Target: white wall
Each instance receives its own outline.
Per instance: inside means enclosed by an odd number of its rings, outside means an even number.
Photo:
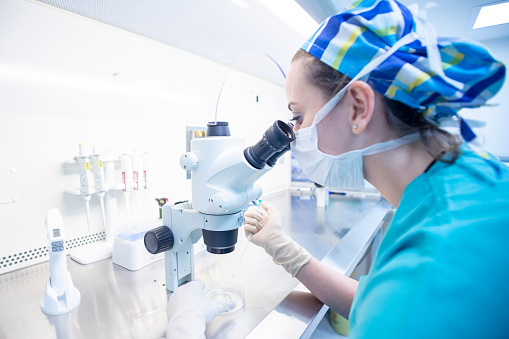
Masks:
[[[77,167],[64,163],[77,155],[79,142],[107,148],[118,154],[135,149],[152,154],[152,189],[149,193],[150,213],[157,217],[156,197],[168,197],[171,202],[190,198],[190,181],[185,181],[185,172],[179,167],[179,157],[185,150],[185,126],[202,126],[213,120],[219,88],[228,70],[225,66],[169,46],[92,21],[28,1],[0,0],[0,168],[16,168],[19,185],[19,202],[0,204],[0,262],[10,255],[45,246],[47,242],[44,219],[49,208],[57,207],[63,215],[68,240],[88,235],[83,202],[80,197],[65,193],[66,189],[78,187]],[[219,107],[218,119],[230,122],[232,135],[245,137],[246,145],[255,143],[274,120],[288,118],[283,87],[239,72],[232,72],[224,88]],[[286,188],[290,180],[288,160],[259,180],[266,192]],[[91,203],[93,233],[103,231],[98,200],[93,196]],[[118,214],[120,223],[126,222],[123,195],[117,194],[119,205]],[[131,195],[132,216],[136,210],[136,199]],[[21,267],[45,259],[41,258],[15,267]],[[0,274],[10,269],[0,265]]]
[[[497,95],[488,102],[498,106],[490,107],[483,107],[476,109],[465,109],[460,112],[463,117],[482,121],[486,122],[486,126],[480,129],[474,129],[477,134],[485,138],[484,148],[493,154],[500,157],[509,157],[509,135],[508,131],[509,121],[509,84],[507,79],[509,75],[506,73],[506,79],[503,86]],[[509,38],[492,39],[480,42],[490,49],[495,58],[503,62],[506,66],[509,66]]]

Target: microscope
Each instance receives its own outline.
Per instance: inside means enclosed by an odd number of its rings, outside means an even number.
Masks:
[[[245,148],[243,139],[230,136],[228,122],[209,122],[207,126],[206,137],[192,140],[191,151],[183,154],[180,159],[180,166],[187,171],[192,171],[192,201],[177,203],[173,205],[165,204],[162,209],[163,226],[150,230],[145,234],[144,241],[146,249],[153,254],[165,252],[165,272],[167,289],[172,292],[181,285],[195,279],[193,245],[203,236],[207,251],[216,254],[225,254],[234,251],[238,235],[238,228],[244,223],[243,208],[262,195],[262,189],[255,182],[272,168],[280,157],[290,149],[290,144],[296,137],[290,125],[278,119],[265,131],[262,137],[255,145]]]

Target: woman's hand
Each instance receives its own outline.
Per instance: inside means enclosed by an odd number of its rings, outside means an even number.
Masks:
[[[263,248],[273,259],[275,263],[282,266],[294,277],[296,276],[301,267],[308,263],[312,256],[301,246],[283,232],[280,212],[266,202],[262,202],[261,208],[252,206],[244,213],[245,221],[244,227],[247,236],[252,233],[253,234],[251,239],[253,243]]]

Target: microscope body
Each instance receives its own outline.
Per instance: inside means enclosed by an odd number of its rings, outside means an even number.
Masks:
[[[182,167],[187,170],[192,170],[192,198],[193,208],[205,214],[227,214],[242,210],[243,206],[260,197],[262,193],[261,187],[255,184],[258,179],[271,169],[270,165],[258,170],[248,163],[243,154],[244,146],[244,139],[227,136],[215,136],[191,140],[191,151],[182,155],[180,161]]]
[[[268,130],[260,141],[261,147],[255,146],[244,148],[244,139],[229,136],[229,129],[227,134],[209,136],[191,141],[191,151],[183,154],[180,159],[181,167],[187,171],[192,171],[192,202],[184,202],[171,205],[167,204],[162,207],[163,225],[145,234],[145,245],[148,251],[154,254],[165,251],[166,288],[171,292],[186,282],[194,280],[194,258],[193,245],[203,236],[207,251],[216,254],[232,253],[237,242],[238,228],[244,223],[243,208],[262,195],[262,189],[255,182],[271,169],[279,157],[288,150],[288,145],[294,137],[291,127],[279,121],[274,124],[280,134],[289,135],[284,137],[285,144],[273,146],[270,142],[264,142]],[[284,133],[280,131],[281,127],[285,129]],[[263,148],[266,152],[258,151]]]

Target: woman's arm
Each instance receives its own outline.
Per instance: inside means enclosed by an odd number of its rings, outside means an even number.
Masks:
[[[315,258],[311,258],[309,262],[301,267],[296,276],[299,281],[310,290],[313,295],[322,302],[347,319],[348,319],[354,296],[358,286],[358,281],[340,274],[326,266]]]
[[[280,213],[268,203],[262,201],[261,208],[251,207],[244,213],[245,219],[244,229],[247,235],[253,234],[252,238],[253,243],[264,248],[266,252],[272,257],[274,262],[284,267],[286,271],[303,283],[319,300],[326,304],[344,317],[348,318],[355,293],[359,282],[342,275],[329,268],[314,258],[301,246],[283,232]]]

